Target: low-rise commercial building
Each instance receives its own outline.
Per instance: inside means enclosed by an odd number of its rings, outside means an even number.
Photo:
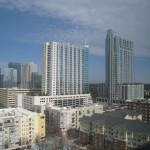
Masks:
[[[80,119],[80,142],[84,144],[89,144],[96,150],[106,150],[110,149],[117,150],[133,150],[140,145],[141,145],[149,141],[150,141],[150,131],[149,124],[145,123],[141,121],[142,117],[142,115],[136,112],[131,111],[127,110],[119,110],[121,111],[107,112],[103,114],[93,114],[91,117],[87,116]]]
[[[29,110],[33,111],[33,106],[36,105],[44,105],[48,103],[53,103],[54,106],[66,107],[69,106],[74,107],[83,106],[87,104],[92,104],[92,100],[90,94],[79,94],[77,95],[64,95],[48,96],[34,96],[24,95],[22,99],[23,103],[22,101],[22,107]]]
[[[34,89],[26,89],[12,88],[0,88],[0,103],[2,103],[5,108],[11,107],[15,107],[15,103],[16,95],[19,94],[35,93],[40,92],[40,90]],[[23,99],[19,99],[19,101],[21,100]]]
[[[17,145],[22,145],[34,143],[37,139],[40,140],[45,140],[45,115],[34,112],[29,111],[21,108],[8,108],[6,109],[0,109],[0,149],[3,149],[10,148]]]

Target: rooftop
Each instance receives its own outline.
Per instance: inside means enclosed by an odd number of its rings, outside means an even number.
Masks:
[[[129,111],[128,113],[128,110],[121,110],[122,111],[109,112],[102,114],[94,114],[90,117],[88,116],[84,117],[81,119],[80,119],[81,121],[90,122],[95,123],[93,122],[98,122],[106,126],[117,128],[122,128],[120,129],[132,132],[135,132],[143,134],[147,134],[150,135],[150,128],[148,123],[143,122],[139,120],[128,120],[123,118],[125,113],[125,111],[129,114],[133,115],[135,115],[133,114],[138,115],[134,112]]]
[[[28,110],[21,108],[8,108],[4,109],[0,109],[0,119],[5,118],[19,117],[28,116],[38,116],[39,114],[35,112],[32,112]]]
[[[132,100],[126,100],[126,102],[131,103],[129,102],[133,103],[131,102],[138,103],[150,103],[150,99],[136,99]]]
[[[87,107],[87,109],[91,107],[102,106],[104,105],[98,104],[90,104],[92,105],[79,106],[75,108],[73,108],[70,106],[66,107],[52,106],[51,109],[58,110],[75,110],[85,108],[86,109]]]

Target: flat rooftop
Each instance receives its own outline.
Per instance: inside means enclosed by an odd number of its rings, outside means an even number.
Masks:
[[[25,117],[29,116],[27,117],[34,116],[38,116],[39,114],[35,112],[32,112],[28,110],[21,108],[8,108],[4,109],[0,109],[0,119],[5,118],[10,118],[14,117],[12,118],[17,117],[22,117],[27,116]]]

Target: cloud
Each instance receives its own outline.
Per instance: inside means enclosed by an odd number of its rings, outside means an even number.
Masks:
[[[104,47],[106,32],[106,30],[111,28],[115,30],[122,35],[134,41],[135,49],[135,55],[139,56],[150,57],[150,29],[149,31],[150,21],[149,17],[150,11],[150,0],[125,0],[127,1],[119,0],[87,0],[83,1],[79,0],[36,0],[23,0],[25,1],[19,0],[0,0],[0,7],[11,9],[17,9],[21,11],[28,12],[47,18],[50,17],[61,19],[66,19],[70,20],[74,24],[81,25],[83,29],[77,28],[72,32],[71,30],[67,29],[65,31],[60,29],[57,31],[59,35],[55,35],[54,38],[65,39],[63,40],[72,39],[72,41],[85,39],[84,38],[86,35],[92,46],[91,53],[99,55],[104,55]],[[48,34],[55,33],[47,28],[43,33],[47,32]],[[39,35],[34,37],[40,37],[44,40],[47,38],[40,35]]]

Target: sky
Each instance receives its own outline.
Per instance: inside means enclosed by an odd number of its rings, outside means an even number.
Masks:
[[[134,53],[135,57],[134,62],[135,82],[150,83],[150,12],[150,0],[0,0],[0,68],[6,68],[9,62],[20,62],[21,64],[25,64],[30,61],[37,63],[39,73],[41,73],[42,61],[42,47],[45,42],[56,41],[73,43],[82,46],[86,38],[90,47],[89,66],[89,79],[90,83],[96,83],[105,82],[105,39],[107,30],[112,29],[121,35],[134,42]]]

